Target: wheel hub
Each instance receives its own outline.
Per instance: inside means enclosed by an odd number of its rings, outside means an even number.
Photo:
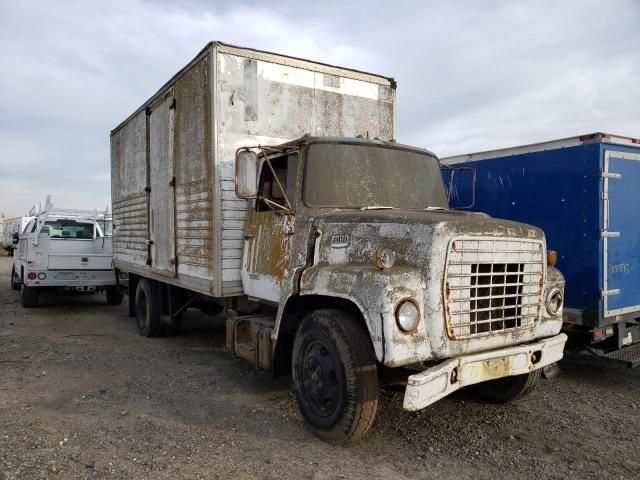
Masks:
[[[303,384],[304,392],[309,404],[319,415],[328,416],[334,413],[340,402],[341,389],[338,380],[337,370],[338,366],[336,359],[332,356],[327,348],[320,341],[314,341],[308,345],[304,355],[303,368]]]

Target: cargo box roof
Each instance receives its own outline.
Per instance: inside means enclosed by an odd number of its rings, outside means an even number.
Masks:
[[[448,165],[457,164],[480,160],[535,152],[547,150],[599,143],[606,143],[640,147],[640,139],[615,135],[601,132],[594,133],[537,143],[478,152],[448,157],[442,159],[441,161]]]
[[[111,136],[130,120],[149,105],[181,76],[214,48],[223,53],[230,53],[279,64],[335,75],[387,86],[395,91],[397,85],[394,78],[349,68],[336,66],[292,56],[244,47],[236,46],[218,41],[211,41],[184,67],[166,82],[145,102],[122,122],[111,131]]]

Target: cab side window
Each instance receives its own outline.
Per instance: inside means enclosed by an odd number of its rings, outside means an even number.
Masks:
[[[295,170],[294,165],[297,158],[297,154],[289,154],[271,158],[270,162],[273,168],[273,173],[266,163],[263,163],[260,174],[259,191],[259,198],[256,203],[256,211],[275,211],[280,209],[271,203],[272,202],[283,207],[287,207],[287,202],[285,196],[293,203],[293,195],[295,179],[293,177]],[[275,172],[277,181],[273,174]],[[268,201],[264,201],[265,197]]]

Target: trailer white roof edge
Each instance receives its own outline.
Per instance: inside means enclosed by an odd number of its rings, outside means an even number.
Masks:
[[[288,66],[300,68],[321,73],[338,74],[343,77],[388,86],[395,91],[397,84],[394,78],[381,75],[333,65],[297,57],[228,44],[218,41],[211,41],[205,45],[197,55],[158,89],[152,96],[123,121],[111,130],[110,135],[114,134],[159,97],[185,73],[210,52],[214,48],[223,53],[229,53]]]
[[[557,149],[597,143],[604,143],[640,147],[640,139],[609,134],[601,132],[543,142],[514,147],[510,147],[454,156],[441,158],[439,162],[449,165],[459,164],[490,159]]]

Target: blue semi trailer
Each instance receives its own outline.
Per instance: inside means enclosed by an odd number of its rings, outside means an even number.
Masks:
[[[511,219],[541,227],[545,232],[549,249],[557,251],[557,265],[566,278],[564,318],[565,331],[570,334],[570,343],[585,346],[593,353],[626,362],[631,366],[640,365],[640,246],[640,139],[597,133],[561,140],[445,158],[442,165],[456,167],[451,189],[451,203],[488,213],[493,217]],[[475,182],[461,181],[465,170],[475,175]],[[451,180],[451,170],[444,170],[447,181]]]

